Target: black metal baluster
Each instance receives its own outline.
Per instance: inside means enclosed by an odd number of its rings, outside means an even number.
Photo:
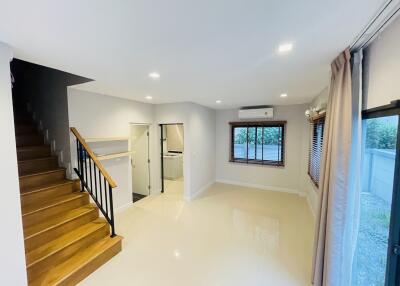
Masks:
[[[113,197],[111,184],[108,181],[99,168],[98,163],[95,159],[90,156],[88,150],[86,150],[83,144],[79,139],[76,140],[77,160],[77,167],[73,167],[80,180],[81,184],[82,192],[86,189],[110,225],[111,229],[111,237],[115,237],[115,228],[113,204]],[[103,201],[103,194],[104,196],[105,203]],[[100,193],[100,200],[99,197],[99,191]]]
[[[81,169],[79,174],[81,182],[81,192],[84,192],[85,188],[84,186],[83,171],[84,166],[83,165],[83,147],[81,143],[79,145],[80,161],[80,163]]]
[[[87,186],[88,181],[87,166],[87,152],[84,148],[84,159],[85,173],[85,177],[84,181]]]
[[[89,166],[90,182],[90,192],[92,195],[93,191],[92,178],[92,162],[91,164],[92,160],[90,156],[89,159]]]
[[[106,207],[105,210],[108,218],[108,197],[105,193],[105,203]],[[106,178],[104,178],[104,185],[106,191],[107,189],[107,185]]]
[[[80,144],[78,139],[76,139],[77,156],[77,161],[78,169],[79,173],[81,169],[80,164],[80,159],[79,144]]]
[[[109,191],[110,207],[110,216],[111,232],[111,237],[114,237],[115,235],[114,217],[113,208],[113,202],[112,189],[110,185],[109,186]]]
[[[96,202],[97,200],[97,177],[96,166],[94,163],[94,170],[93,168],[94,178],[95,194],[94,198]]]
[[[99,169],[99,179],[100,193],[100,202],[99,202],[102,208],[103,205],[102,204],[103,199],[101,198],[103,197],[102,194],[102,188],[101,173]]]

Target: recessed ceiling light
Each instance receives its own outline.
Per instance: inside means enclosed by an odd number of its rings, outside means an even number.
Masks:
[[[152,98],[152,96],[148,95],[144,97],[148,100],[151,100]]]
[[[293,43],[282,43],[284,44],[280,44],[278,48],[278,51],[280,54],[284,54],[289,52],[292,51],[293,47]]]
[[[149,72],[149,77],[153,79],[159,79],[160,78],[160,74],[156,72],[151,72],[150,74]]]
[[[218,104],[222,103],[222,101],[220,100],[216,100],[217,105]]]
[[[286,93],[283,93],[279,96],[283,98],[287,97],[287,94]]]

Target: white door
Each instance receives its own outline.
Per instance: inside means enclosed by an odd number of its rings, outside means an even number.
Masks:
[[[132,155],[131,159],[132,169],[132,192],[138,194],[145,195],[149,195],[150,189],[150,177],[149,170],[150,172],[149,151],[149,125],[131,125],[131,147]]]

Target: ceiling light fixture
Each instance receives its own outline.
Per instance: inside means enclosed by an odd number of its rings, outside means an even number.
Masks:
[[[293,43],[282,43],[284,44],[280,44],[278,48],[278,51],[280,54],[284,54],[289,52],[292,51],[293,47]]]
[[[287,94],[286,93],[283,93],[279,96],[283,98],[287,97]]]
[[[149,95],[148,95],[144,97],[148,100],[151,100],[153,97]]]
[[[156,72],[151,72],[150,74],[149,72],[149,77],[153,79],[159,79],[160,78],[160,74]]]
[[[216,100],[217,105],[218,104],[222,103],[222,101],[220,100]]]

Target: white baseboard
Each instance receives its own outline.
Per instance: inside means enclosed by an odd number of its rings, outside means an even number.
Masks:
[[[190,201],[195,199],[201,195],[203,193],[210,187],[215,183],[215,180],[213,180],[211,181],[202,187],[197,190],[197,191],[190,195],[190,197],[186,196],[185,197],[186,200]]]
[[[294,189],[279,187],[273,186],[269,186],[258,184],[249,183],[245,182],[235,181],[231,180],[217,179],[216,182],[221,183],[235,185],[239,186],[252,188],[257,189],[273,191],[280,192],[290,193],[300,195],[302,195],[298,190]]]

